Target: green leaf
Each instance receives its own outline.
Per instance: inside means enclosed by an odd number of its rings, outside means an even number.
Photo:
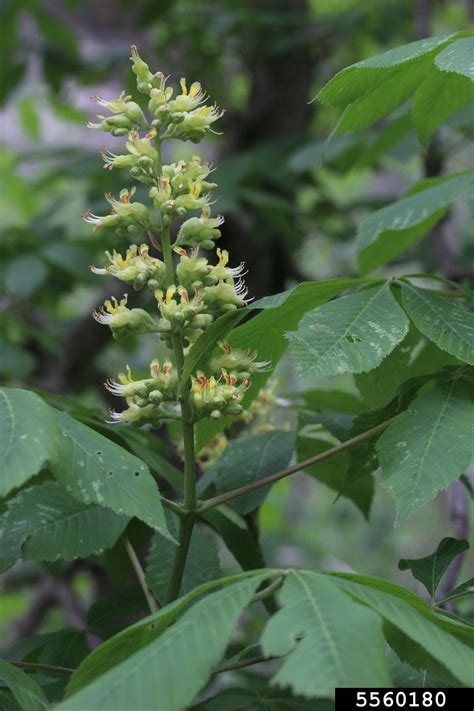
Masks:
[[[297,694],[312,697],[334,697],[335,687],[381,687],[392,686],[385,658],[381,620],[364,606],[355,603],[341,592],[331,579],[324,575],[303,571],[290,571],[278,596],[283,607],[268,622],[261,639],[264,654],[277,656],[288,655],[272,680],[272,685],[283,687],[289,686]]]
[[[396,688],[406,689],[407,688],[446,688],[452,686],[444,681],[427,674],[419,671],[408,664],[402,662],[393,651],[388,656],[391,674]]]
[[[24,390],[4,388],[0,390],[0,496],[5,496],[12,490],[20,486],[46,466],[58,453],[60,446],[60,430],[50,408],[35,394]]]
[[[424,62],[425,56],[440,50],[444,45],[455,40],[458,34],[452,34],[424,39],[404,45],[367,59],[356,63],[342,70],[331,79],[319,93],[317,98],[324,103],[334,106],[345,106],[361,96],[370,92],[393,74],[398,74],[401,67],[408,76],[417,63]]]
[[[193,531],[185,570],[180,590],[181,595],[186,594],[202,583],[222,577],[215,538],[207,532],[204,527],[195,524]],[[155,533],[146,560],[146,577],[147,583],[157,600],[162,602],[165,598],[176,549],[176,545]],[[177,538],[178,527],[176,517],[168,511],[166,517],[169,531]]]
[[[299,376],[310,376],[324,377],[347,373],[358,373],[367,371],[378,366],[404,337],[408,330],[408,320],[392,295],[388,283],[346,296],[324,305],[306,314],[301,321],[296,332],[287,334],[294,363]]]
[[[107,671],[56,707],[58,711],[82,711],[86,708],[117,709],[138,709],[155,707],[158,698],[161,707],[167,711],[179,711],[187,709],[196,695],[206,683],[211,672],[223,655],[240,614],[249,602],[265,575],[257,575],[230,585],[201,599],[161,636],[150,640],[148,644],[137,651],[133,651],[128,658]],[[103,656],[113,639],[97,650]],[[168,612],[169,606],[153,617],[157,620]],[[177,609],[182,600],[172,604],[170,609]],[[81,676],[81,666],[74,676]],[[71,683],[71,692],[75,685]]]
[[[228,689],[209,699],[191,707],[189,711],[315,711],[314,701],[292,695],[288,690],[279,690],[272,688],[260,688],[256,684],[256,680],[252,679],[252,689],[234,688]],[[318,699],[317,706],[317,711],[334,711],[334,705],[330,700]]]
[[[244,349],[249,348],[258,352],[258,361],[270,360],[274,368],[289,345],[284,333],[296,328],[302,316],[307,311],[325,302],[349,288],[360,283],[365,283],[366,279],[334,279],[320,282],[305,282],[291,290],[261,299],[253,304],[253,308],[265,309],[263,311],[230,333],[227,339],[231,346]],[[208,418],[196,424],[197,451],[218,432],[226,428],[231,422],[227,417],[214,420]],[[265,383],[271,373],[253,374],[251,385],[245,395],[244,406],[248,407]]]
[[[474,52],[474,37],[470,36],[458,40],[451,45],[446,47],[436,56],[435,61],[436,66],[442,71],[456,73],[467,77],[474,83],[474,64],[473,60]]]
[[[374,490],[374,482],[371,476],[362,477],[348,482],[346,475],[348,463],[348,452],[342,451],[334,456],[305,468],[305,472],[343,496],[353,501],[353,502],[367,519],[369,513]],[[339,441],[332,437],[328,437],[328,433],[323,431],[315,431],[307,427],[300,430],[297,442],[297,456],[299,463],[337,445]]]
[[[100,597],[89,609],[87,613],[87,631],[105,640],[111,637],[127,627],[129,618],[143,619],[150,613],[142,589],[138,588],[125,588]]]
[[[229,331],[241,321],[244,316],[248,314],[251,309],[247,308],[241,308],[225,314],[212,323],[206,329],[191,347],[185,360],[181,380],[183,384],[182,389],[186,387],[190,376],[202,367],[202,364],[208,360],[218,341],[226,336]]]
[[[416,287],[410,284],[402,283],[402,299],[404,307],[418,329],[441,349],[474,366],[474,313],[464,306],[449,298]]]
[[[432,611],[429,605],[409,591],[397,585],[378,578],[347,573],[332,573],[331,575],[342,589],[380,615],[390,624],[399,630],[423,651],[424,657],[417,655],[417,667],[431,671],[431,662],[434,658],[437,662],[435,673],[439,673],[443,667],[462,684],[471,686],[474,680],[474,629],[450,620]]]
[[[433,70],[420,85],[414,97],[412,111],[412,120],[420,141],[424,143],[446,120],[450,115],[458,111],[474,99],[474,82],[463,76]],[[459,43],[455,43],[444,50],[450,50]]]
[[[473,577],[456,587],[443,599],[443,603],[449,600],[454,600],[458,598],[474,594],[474,577]]]
[[[222,505],[217,509],[212,509],[204,513],[203,519],[212,526],[221,537],[225,545],[230,552],[244,571],[265,568],[265,563],[258,539],[249,528],[244,518],[229,506]]]
[[[278,430],[273,430],[260,434],[231,440],[221,456],[213,466],[216,489],[219,494],[224,493],[259,480],[284,468],[288,465],[293,454],[295,445],[294,433]],[[266,486],[235,499],[232,503],[233,508],[243,514],[251,511],[260,506],[268,493],[270,487]]]
[[[453,560],[461,553],[469,549],[469,543],[465,540],[460,540],[448,537],[441,540],[435,552],[425,557],[418,559],[400,559],[399,564],[399,570],[410,570],[414,578],[422,583],[425,587],[430,595],[431,599],[434,600],[439,585],[443,577]]]
[[[474,170],[431,181],[422,181],[420,189],[394,203],[372,213],[359,223],[356,240],[359,262],[361,268],[364,273],[383,265],[393,258],[398,256],[430,230],[446,213],[449,205],[472,185],[474,178]]]
[[[170,537],[165,520],[158,487],[146,466],[137,458],[119,446],[64,413],[57,412],[56,416],[62,429],[63,437],[63,448],[59,455],[51,464],[51,470],[57,480],[78,500],[87,504],[94,503],[110,508],[118,514],[138,518],[166,537]]]
[[[120,516],[109,510],[93,504],[86,505],[77,501],[58,484],[52,481],[48,481],[42,484],[20,491],[15,498],[8,501],[6,512],[0,515],[0,539],[2,543],[0,558],[0,570],[5,570],[21,557],[25,560],[50,561],[84,558],[101,553],[104,549],[112,547],[127,525],[128,518]]]
[[[430,58],[426,57],[413,63],[408,72],[405,66],[399,67],[397,71],[388,72],[385,81],[377,85],[369,92],[361,96],[347,106],[339,120],[334,132],[337,133],[360,130],[369,127],[378,120],[386,116],[404,103],[415,90],[423,79],[430,65]]]
[[[399,525],[423,505],[435,498],[439,491],[445,489],[462,474],[463,470],[470,464],[473,453],[474,408],[462,380],[454,379],[449,383],[438,386],[418,396],[411,404],[408,410],[401,414],[378,439],[376,447],[383,475],[383,485],[394,499],[397,507],[396,525]]]
[[[13,695],[21,707],[22,711],[40,711],[50,706],[44,693],[39,685],[23,671],[5,661],[0,660],[0,680],[12,691]]]

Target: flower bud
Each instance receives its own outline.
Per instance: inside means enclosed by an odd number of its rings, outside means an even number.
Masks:
[[[132,71],[137,76],[137,87],[140,92],[147,93],[151,90],[154,77],[150,71],[148,66],[141,58],[138,53],[136,45],[132,44],[130,48],[131,50]]]

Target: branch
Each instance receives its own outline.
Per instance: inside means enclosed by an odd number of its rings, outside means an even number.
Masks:
[[[213,675],[224,672],[229,671],[237,670],[245,667],[269,661],[273,661],[282,658],[280,657],[266,657],[262,655],[251,657],[252,658],[244,659],[239,661],[219,668],[213,672]]]
[[[122,539],[141,587],[148,604],[151,614],[158,612],[159,608],[156,601],[150,591],[147,584],[144,571],[134,549],[129,539],[126,535],[123,535]]]
[[[306,460],[295,464],[285,469],[231,491],[219,495],[206,500],[199,506],[196,512],[200,514],[209,509],[213,508],[257,489],[264,487],[303,469],[333,456],[344,450],[349,448],[378,434],[387,428],[398,416],[395,416],[361,434],[356,436]]]

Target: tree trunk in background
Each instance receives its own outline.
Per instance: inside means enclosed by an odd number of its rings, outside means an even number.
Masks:
[[[236,155],[273,140],[288,140],[301,138],[306,136],[313,109],[308,105],[315,61],[308,37],[309,14],[306,0],[259,0],[253,4],[256,14],[262,18],[260,22],[252,23],[247,40],[248,53],[242,54],[251,79],[251,88],[249,101],[242,115],[231,117],[225,132],[224,155]],[[285,289],[288,278],[293,275],[294,269],[291,252],[288,248],[292,237],[285,243],[277,233],[266,234],[263,239],[255,230],[255,220],[253,215],[232,214],[226,216],[223,243],[229,250],[235,263],[245,260],[250,270],[246,278],[251,296],[258,298]],[[278,14],[289,21],[272,24],[271,19]],[[279,195],[275,188],[266,183],[259,187]],[[285,196],[292,198],[293,194],[290,186]],[[264,13],[268,13],[268,20],[263,21]],[[271,173],[272,165],[265,167]]]

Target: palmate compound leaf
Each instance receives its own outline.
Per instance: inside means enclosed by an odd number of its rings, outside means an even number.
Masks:
[[[51,470],[56,479],[63,485],[70,494],[85,504],[95,503],[111,509],[117,514],[132,517],[137,517],[166,537],[172,538],[167,529],[158,487],[145,464],[126,450],[84,425],[64,413],[57,412],[56,416],[62,430],[62,446],[59,456],[51,462]]]
[[[337,582],[341,589],[382,617],[385,621],[388,630],[395,629],[400,633],[398,637],[386,632],[389,642],[398,656],[419,669],[423,669],[449,681],[456,678],[460,684],[470,686],[474,685],[474,628],[448,620],[445,616],[435,613],[427,603],[413,593],[400,586],[378,578],[348,573],[330,573],[331,577]],[[411,653],[410,645],[416,650]]]
[[[22,711],[41,711],[49,707],[49,703],[41,687],[25,672],[4,660],[0,660],[0,681],[11,690]]]
[[[402,287],[402,299],[404,307],[418,329],[441,349],[474,366],[474,312],[458,302],[444,296],[404,283]]]
[[[0,515],[0,571],[5,570],[20,558],[41,561],[72,560],[78,558],[87,558],[113,546],[125,528],[129,519],[110,510],[93,504],[85,504],[78,501],[56,482],[49,481],[23,490],[7,502],[7,511]]]
[[[61,444],[60,429],[50,408],[36,394],[19,389],[1,388],[0,393],[0,496],[5,496],[12,490],[20,486],[37,473],[57,455]]]
[[[333,697],[335,687],[391,687],[391,681],[384,652],[384,642],[380,617],[364,606],[356,603],[341,591],[331,578],[325,575],[304,571],[289,571],[278,597],[282,607],[268,622],[261,639],[264,654],[279,656],[288,654],[281,667],[272,680],[272,685],[283,687],[289,686],[297,694],[319,697]]]
[[[472,461],[474,441],[474,405],[461,378],[455,378],[438,385],[431,390],[420,394],[410,405],[388,428],[377,441],[376,447],[383,477],[383,485],[395,500],[397,511],[396,526],[404,521],[424,504],[434,499],[438,492],[445,489],[462,474]]]
[[[142,648],[131,646],[125,659],[98,677],[96,663],[92,672],[95,679],[88,684],[84,669],[91,669],[91,663],[86,659],[72,678],[69,697],[57,706],[58,711],[82,711],[93,708],[118,711],[136,709],[159,708],[168,711],[184,711],[206,683],[212,671],[223,656],[239,616],[250,601],[259,585],[266,576],[264,572],[236,582],[201,599],[176,622],[159,636],[151,627],[147,642],[142,641]],[[184,603],[182,598],[155,615],[155,628],[170,609],[175,610]],[[95,659],[107,657],[111,645],[117,645],[113,638],[95,651]],[[118,636],[126,642],[128,629]],[[206,586],[197,587],[196,595]],[[74,693],[79,686],[83,688]]]
[[[421,582],[425,587],[433,601],[435,598],[437,589],[443,577],[453,560],[461,553],[469,549],[469,543],[465,540],[460,540],[448,537],[441,540],[435,552],[429,555],[419,559],[400,559],[399,564],[399,570],[410,570],[414,578]]]
[[[358,257],[361,270],[365,273],[383,265],[401,254],[416,241],[425,235],[446,213],[450,205],[463,193],[467,192],[474,181],[474,171],[467,171],[444,178],[437,178],[422,181],[414,187],[400,200],[370,214],[359,223],[356,238]]]
[[[299,375],[306,376],[328,377],[345,373],[359,373],[368,371],[378,366],[383,360],[407,334],[409,322],[404,312],[400,307],[391,293],[389,283],[386,283],[343,297],[319,307],[307,313],[300,322],[297,331],[285,334],[289,341],[294,364]]]

